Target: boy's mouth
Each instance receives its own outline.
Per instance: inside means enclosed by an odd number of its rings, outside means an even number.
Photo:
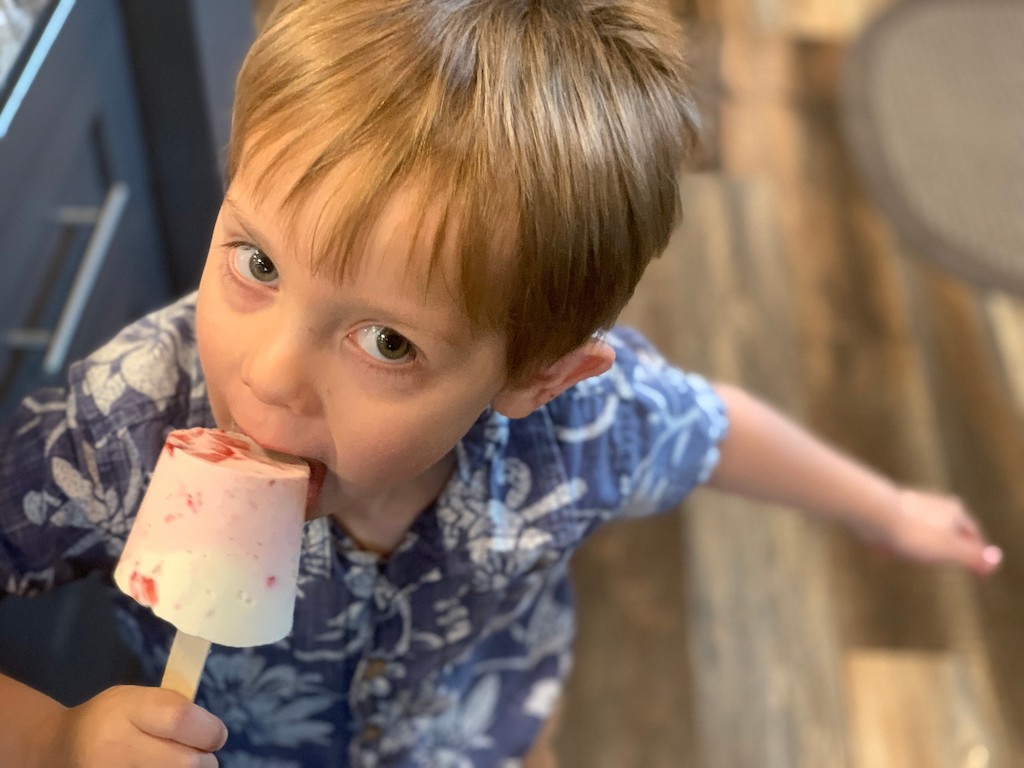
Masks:
[[[233,418],[231,424],[231,431],[240,432],[254,441],[271,454],[276,453],[293,456],[307,463],[310,474],[307,490],[306,509],[306,520],[313,519],[317,503],[319,499],[327,473],[327,466],[322,462],[315,459],[294,455],[263,443],[255,438],[240,426]]]
[[[307,499],[306,510],[307,520],[311,517],[316,507],[323,486],[327,471],[326,465],[322,462],[314,459],[305,459],[309,466],[310,471],[310,475],[307,493]]]

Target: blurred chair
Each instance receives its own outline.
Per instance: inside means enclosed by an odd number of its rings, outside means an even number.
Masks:
[[[871,193],[905,245],[923,258],[929,259],[978,286],[1024,295],[1024,0],[902,0],[873,19],[848,52],[841,91],[843,128],[853,157]]]

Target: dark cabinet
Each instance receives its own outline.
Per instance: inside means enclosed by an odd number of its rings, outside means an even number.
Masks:
[[[222,190],[218,154],[225,141],[233,79],[253,32],[249,0],[54,0],[48,3],[16,71],[0,87],[0,421],[6,419],[27,392],[66,379],[67,365],[97,348],[128,323],[196,285]],[[109,579],[101,573],[36,598],[3,597],[5,575],[0,568],[0,669],[68,704],[78,703],[113,683],[137,681],[138,670],[118,637],[108,597]]]
[[[68,363],[90,352],[130,321],[171,298],[168,264],[157,216],[121,16],[114,0],[59,0],[47,21],[52,43],[0,142],[0,358],[0,418],[4,417],[27,391],[61,379]]]
[[[67,365],[98,347],[127,323],[171,298],[166,254],[159,227],[121,16],[114,0],[60,0],[50,5],[39,40],[48,50],[19,75],[32,80],[15,112],[8,107],[0,149],[0,417],[4,419],[27,392],[65,378]],[[101,580],[93,578],[39,598],[6,597],[0,605],[0,669],[68,703],[77,703],[113,682],[133,680],[134,662],[119,641]]]

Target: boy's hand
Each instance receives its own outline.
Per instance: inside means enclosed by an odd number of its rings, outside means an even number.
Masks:
[[[987,542],[977,523],[958,498],[902,488],[898,488],[895,496],[896,502],[894,514],[887,516],[885,526],[859,531],[864,539],[908,558],[927,563],[944,563],[961,565],[982,576],[992,573],[1002,563],[1002,549]]]
[[[79,706],[65,709],[44,723],[51,730],[40,739],[44,747],[41,765],[74,768],[154,768],[188,766],[192,768],[216,768],[218,761],[212,753],[224,745],[228,731],[219,719],[175,692],[156,688],[121,686],[106,690]]]

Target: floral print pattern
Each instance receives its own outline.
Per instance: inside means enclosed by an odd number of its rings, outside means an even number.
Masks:
[[[574,627],[568,576],[568,557],[595,528],[609,519],[667,511],[711,474],[727,424],[721,403],[704,380],[672,368],[635,332],[616,328],[605,337],[616,350],[617,362],[608,374],[582,382],[530,416],[513,421],[488,410],[456,447],[457,468],[439,499],[418,517],[395,552],[385,559],[359,549],[340,527],[325,518],[306,524],[294,626],[290,637],[274,645],[245,649],[213,648],[196,699],[228,724],[230,740],[217,757],[225,768],[313,768],[320,766],[468,768],[517,765],[553,708],[569,668]],[[26,400],[0,434],[0,590],[23,595],[45,590],[94,570],[112,572],[166,434],[172,429],[213,425],[194,337],[194,294],[130,326],[101,350],[72,367],[67,388],[41,391]],[[120,594],[115,601],[125,640],[154,679],[164,665],[173,628]]]

